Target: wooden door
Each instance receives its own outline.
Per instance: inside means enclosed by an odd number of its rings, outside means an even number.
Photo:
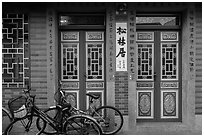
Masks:
[[[137,117],[138,121],[180,121],[181,119],[181,76],[180,78],[181,72],[181,62],[178,61],[182,59],[180,55],[181,48],[179,42],[179,31],[138,31],[137,34],[137,64],[138,62],[137,71]]]
[[[92,31],[94,30],[89,31],[85,30],[81,31],[61,31],[61,39],[60,46],[61,56],[60,60],[61,64],[60,70],[61,78],[60,78],[63,83],[63,88],[66,92],[67,100],[74,106],[81,109],[86,109],[89,105],[89,98],[85,94],[90,92],[96,95],[100,95],[101,97],[99,101],[101,106],[104,102],[105,84],[104,79],[105,81],[104,56],[104,31]]]

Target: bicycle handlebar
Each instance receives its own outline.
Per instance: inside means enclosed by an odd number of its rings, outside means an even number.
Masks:
[[[62,90],[58,91],[60,92],[63,98],[65,98],[65,96]]]

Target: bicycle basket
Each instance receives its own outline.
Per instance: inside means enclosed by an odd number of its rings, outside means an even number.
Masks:
[[[21,118],[27,115],[26,102],[26,97],[22,96],[18,96],[20,97],[13,98],[9,100],[8,105],[12,115],[13,115],[13,117],[17,118]]]

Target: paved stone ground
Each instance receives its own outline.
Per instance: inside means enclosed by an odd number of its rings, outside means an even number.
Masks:
[[[201,118],[198,118],[196,121],[196,123],[198,123],[195,128],[197,130],[185,130],[175,131],[173,130],[165,131],[157,129],[151,130],[146,131],[145,133],[140,131],[135,130],[123,131],[118,133],[117,135],[202,135],[202,123],[201,124],[200,120],[202,121],[202,115]],[[2,122],[2,127],[5,128],[8,124],[10,122],[4,122],[3,124]]]
[[[200,130],[191,131],[189,130],[177,131],[173,131],[165,132],[161,130],[148,131],[145,133],[134,130],[129,130],[131,131],[126,131],[118,133],[118,135],[202,135],[202,131]]]
[[[171,129],[165,131],[161,129],[155,128],[154,129],[145,131],[145,133],[141,131],[135,130],[123,131],[117,134],[120,135],[202,135],[202,115],[197,115],[196,118],[196,122],[195,120],[196,125],[195,126],[195,130],[180,130],[178,131]]]

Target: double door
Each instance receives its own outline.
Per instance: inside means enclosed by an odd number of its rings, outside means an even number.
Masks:
[[[137,80],[136,84],[137,90],[137,121],[181,121],[181,81],[180,83],[181,75],[181,47],[179,43],[180,39],[179,38],[179,31],[138,31],[136,40],[137,54]]]
[[[74,106],[81,109],[87,109],[89,105],[89,97],[86,96],[86,93],[90,93],[101,96],[98,101],[98,105],[102,105],[104,102],[105,85],[104,78],[105,74],[104,67],[104,31],[79,31],[60,31],[60,50],[61,52],[59,56],[60,70],[60,78],[62,82],[62,88],[65,92],[68,101]]]

